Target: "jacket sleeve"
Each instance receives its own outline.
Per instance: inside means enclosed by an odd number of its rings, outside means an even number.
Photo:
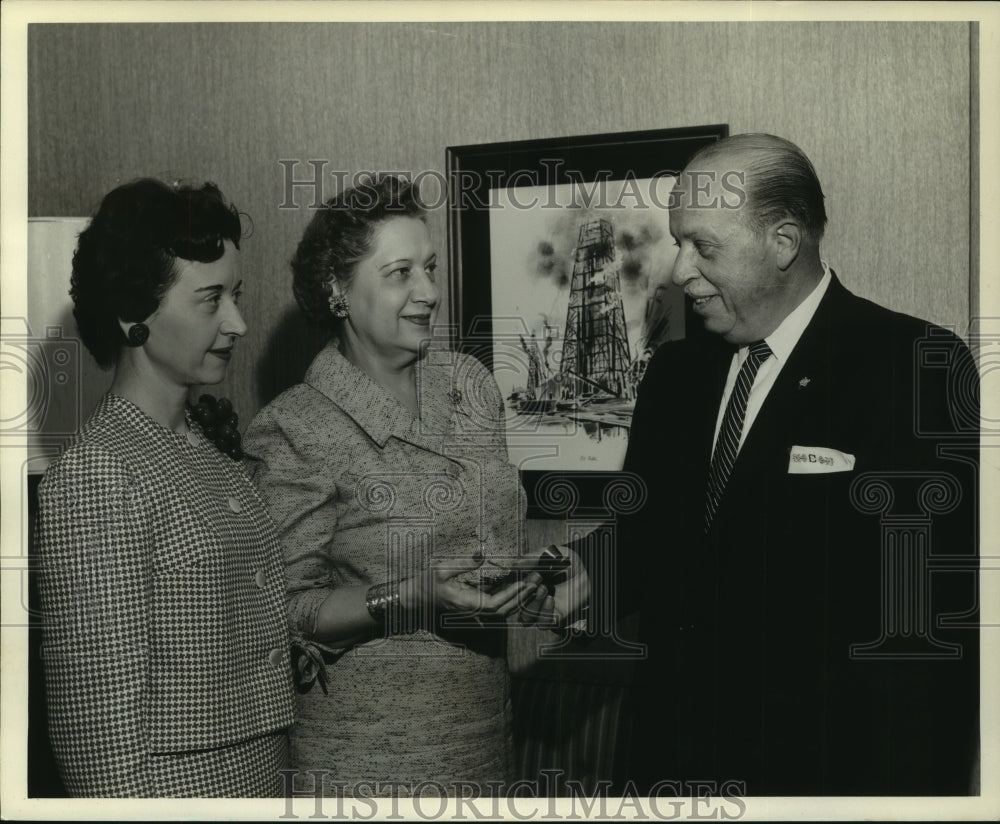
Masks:
[[[319,608],[338,581],[332,550],[338,526],[337,460],[331,460],[329,447],[308,422],[291,413],[270,407],[261,411],[248,429],[244,441],[248,470],[275,523],[285,557],[288,617],[291,632],[312,639]],[[328,420],[319,425],[329,427]]]
[[[50,739],[66,786],[73,795],[103,797],[156,796],[148,771],[149,750],[144,728],[144,707],[147,699],[149,551],[149,527],[133,477],[120,461],[97,449],[80,448],[52,468],[40,486],[37,545],[40,561],[39,589],[44,631],[43,657],[48,701]]]

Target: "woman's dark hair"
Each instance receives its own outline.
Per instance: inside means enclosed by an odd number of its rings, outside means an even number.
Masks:
[[[358,263],[370,254],[375,233],[384,221],[397,217],[417,217],[423,219],[424,214],[412,184],[405,179],[389,175],[380,175],[364,179],[356,185],[329,199],[310,221],[291,261],[293,276],[293,292],[302,312],[309,322],[335,333],[341,322],[331,314],[329,303],[334,277],[342,290],[350,284]]]
[[[117,360],[125,339],[118,321],[141,322],[153,313],[177,276],[176,259],[207,263],[220,259],[225,253],[224,241],[229,240],[238,248],[241,236],[240,215],[212,182],[201,186],[171,185],[147,177],[120,186],[105,196],[95,216],[80,235],[73,260],[70,294],[74,302],[73,312],[84,343],[102,369],[110,368]]]

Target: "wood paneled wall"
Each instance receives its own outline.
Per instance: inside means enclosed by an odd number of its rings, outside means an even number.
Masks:
[[[220,391],[231,397],[245,420],[278,391],[300,377],[315,345],[297,319],[287,262],[310,215],[311,192],[297,189],[298,208],[285,209],[283,160],[298,159],[297,177],[310,175],[309,159],[328,160],[327,169],[444,170],[446,145],[726,122],[732,132],[769,131],[794,140],[813,159],[826,190],[830,223],[824,254],[850,289],[872,299],[965,331],[969,320],[970,248],[970,26],[964,23],[567,23],[259,24],[31,25],[29,33],[29,215],[89,215],[109,188],[140,175],[214,180],[253,220],[253,236],[245,243],[246,317],[251,328]],[[434,240],[445,251],[447,216],[442,208],[429,217]],[[84,388],[84,408],[92,407],[105,384],[91,380]]]

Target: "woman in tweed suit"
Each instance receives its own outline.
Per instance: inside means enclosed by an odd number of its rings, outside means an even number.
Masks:
[[[499,794],[512,776],[510,703],[503,620],[525,603],[536,613],[554,608],[536,573],[507,577],[523,557],[523,496],[517,471],[507,460],[501,396],[492,376],[473,358],[426,347],[439,305],[436,253],[411,186],[389,175],[342,193],[312,218],[293,261],[295,295],[306,317],[327,329],[334,337],[312,362],[303,382],[284,393],[257,414],[244,443],[259,488],[278,526],[285,553],[291,628],[303,637],[298,658],[303,674],[291,743],[297,790],[344,795],[406,795],[421,791],[456,794],[472,783],[483,795]],[[559,600],[568,599],[568,586],[560,584]]]
[[[272,796],[284,793],[280,770],[287,764],[287,729],[292,719],[292,695],[280,554],[272,522],[240,464],[214,445],[187,412],[185,401],[190,387],[222,381],[235,343],[247,331],[236,304],[242,287],[238,273],[239,215],[214,186],[173,188],[147,178],[110,192],[80,239],[73,261],[72,294],[80,336],[101,367],[115,369],[114,381],[73,446],[47,471],[40,488],[38,543],[50,735],[62,777],[71,794],[82,796]]]

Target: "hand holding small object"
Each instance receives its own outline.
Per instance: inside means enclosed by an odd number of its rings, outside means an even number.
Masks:
[[[484,559],[482,555],[466,558],[449,558],[435,559],[420,574],[401,580],[399,584],[400,606],[403,610],[422,613],[445,614],[451,613],[472,614],[482,619],[505,618],[519,609],[525,601],[533,596],[543,580],[539,573],[519,576],[491,592],[456,579],[463,573],[477,569],[482,566]]]
[[[578,555],[567,547],[549,545],[530,556],[520,559],[514,564],[514,568],[520,570],[532,570],[541,574],[543,583],[532,600],[526,604],[519,617],[521,623],[552,627],[565,627],[580,619],[587,607],[590,596],[590,584],[586,569]]]

